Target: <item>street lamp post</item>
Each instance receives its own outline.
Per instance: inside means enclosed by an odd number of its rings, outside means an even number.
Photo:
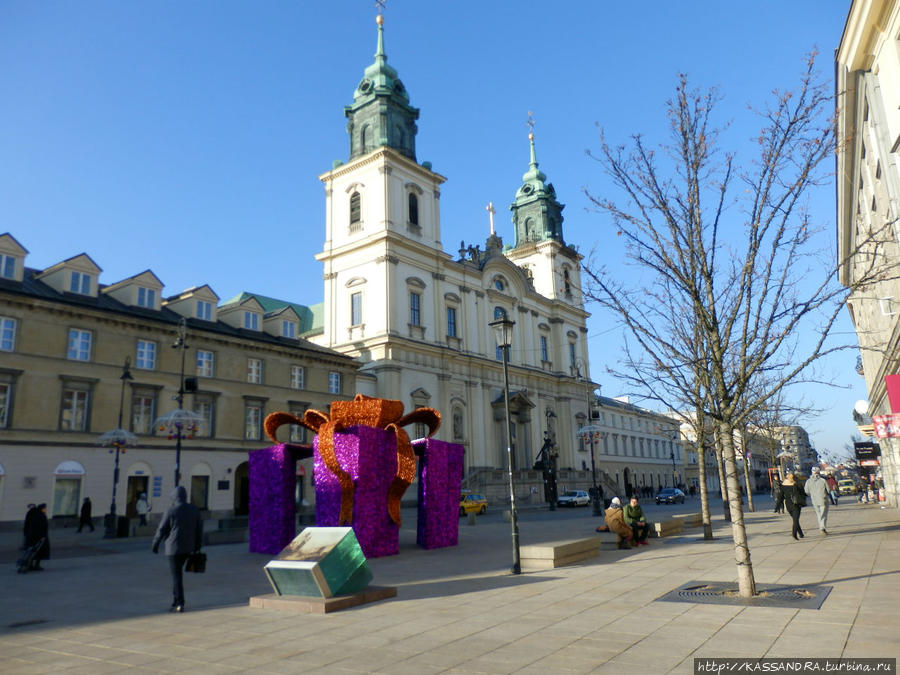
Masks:
[[[592,503],[592,515],[597,516],[602,515],[601,503],[597,481],[596,470],[594,446],[594,435],[603,432],[600,428],[591,424],[591,391],[590,382],[580,368],[585,364],[580,359],[576,359],[575,363],[572,366],[573,373],[576,378],[579,378],[588,383],[587,400],[587,424],[580,430],[584,439],[588,441],[590,446],[590,450],[592,481],[591,501]]]
[[[505,316],[489,323],[495,334],[497,345],[502,350],[504,381],[504,395],[506,426],[508,470],[510,497],[510,512],[513,560],[512,573],[517,574],[521,573],[518,523],[515,496],[515,486],[514,469],[511,434],[512,430],[509,403],[510,392],[509,387],[508,369],[509,351],[512,341],[512,330],[515,322]]]
[[[115,453],[112,495],[109,513],[105,519],[104,538],[114,538],[117,534],[117,525],[116,506],[117,488],[119,480],[119,466],[120,454],[125,452],[124,448],[128,445],[134,445],[137,439],[136,435],[123,428],[124,397],[126,383],[134,379],[130,372],[131,358],[126,356],[121,376],[120,405],[118,415],[118,429],[103,433],[97,440],[98,444],[105,446],[110,445],[114,448],[109,451]]]
[[[188,347],[186,343],[186,319],[182,317],[179,323],[178,336],[171,347],[181,350],[181,358],[179,387],[177,399],[178,407],[179,412],[183,410],[184,390],[184,375],[186,351]],[[180,457],[181,453],[182,427],[176,424],[176,455],[174,473],[174,484],[177,488],[180,484]]]

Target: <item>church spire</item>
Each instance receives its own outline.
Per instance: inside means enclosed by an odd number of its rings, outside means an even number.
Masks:
[[[354,92],[353,104],[345,107],[345,115],[348,119],[347,129],[350,140],[350,160],[364,155],[379,147],[388,146],[415,161],[415,137],[417,130],[416,122],[420,111],[409,104],[409,96],[395,69],[388,64],[384,46],[384,19],[382,14],[377,14],[376,21],[378,27],[376,50],[373,63],[365,69],[363,77]]]
[[[546,176],[539,168],[535,152],[534,119],[529,111],[529,135],[530,157],[529,168],[522,177],[523,182],[516,193],[515,202],[509,207],[513,214],[512,219],[515,226],[515,238],[514,249],[527,244],[547,240],[553,240],[565,245],[562,233],[562,211],[565,207],[557,201],[554,186],[546,180]]]

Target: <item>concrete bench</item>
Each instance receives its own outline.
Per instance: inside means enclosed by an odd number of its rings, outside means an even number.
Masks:
[[[667,520],[650,523],[650,536],[652,537],[659,538],[682,533],[684,525],[683,520],[669,519]]]
[[[602,544],[611,536],[615,547],[615,533],[598,533],[598,535],[582,539],[552,542],[522,546],[520,550],[520,562],[523,569],[538,570],[553,569],[558,567],[575,563],[598,556]]]
[[[693,513],[691,514],[676,515],[672,516],[672,520],[681,520],[684,527],[697,527],[702,526],[702,513]]]

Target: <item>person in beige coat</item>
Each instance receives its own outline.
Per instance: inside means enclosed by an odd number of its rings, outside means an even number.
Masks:
[[[621,503],[618,497],[614,497],[611,501],[610,506],[605,513],[605,517],[606,523],[610,531],[619,535],[618,544],[618,548],[631,548],[631,541],[633,537],[633,533],[631,528],[625,521]]]

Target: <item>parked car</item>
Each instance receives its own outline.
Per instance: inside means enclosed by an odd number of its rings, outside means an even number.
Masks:
[[[577,506],[586,506],[590,504],[590,497],[587,491],[579,490],[569,490],[559,497],[557,501],[557,506],[568,506],[572,507]]]
[[[857,494],[858,490],[856,485],[853,479],[846,478],[848,479],[840,479],[838,482],[838,490],[840,495],[850,495]]]
[[[680,489],[674,488],[664,488],[655,496],[655,503],[658,505],[664,503],[666,504],[685,503],[685,494]]]
[[[488,504],[486,498],[482,495],[467,493],[461,495],[460,499],[459,512],[460,516],[473,512],[483,514],[486,512]]]

